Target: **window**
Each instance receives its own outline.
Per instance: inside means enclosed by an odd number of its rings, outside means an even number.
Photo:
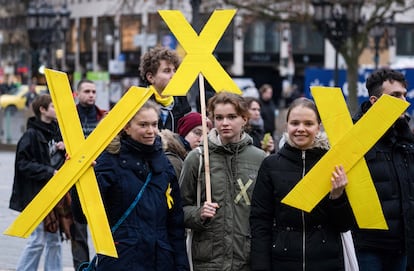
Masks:
[[[92,18],[90,17],[88,18],[80,18],[79,40],[79,48],[80,52],[88,52],[92,51]]]
[[[248,53],[279,53],[280,47],[280,35],[277,22],[265,21],[246,17],[244,22],[245,26],[245,35],[244,39],[245,43],[245,51]]]
[[[121,39],[122,51],[135,51],[137,46],[134,43],[134,37],[142,31],[140,31],[141,27],[141,23],[140,18],[138,15],[123,15],[121,18]]]
[[[114,26],[113,17],[107,16],[103,16],[105,17],[99,17],[98,20],[98,29],[99,29],[97,33],[98,43],[98,51],[107,51],[108,49],[107,45],[105,41],[106,35],[114,35]]]
[[[324,54],[324,40],[321,34],[315,30],[312,29],[312,26],[304,24],[291,24],[292,36],[292,52],[295,54],[301,54],[305,55],[310,54]]]
[[[396,54],[399,55],[407,55],[411,56],[414,55],[414,25],[410,24],[398,24],[396,27]]]

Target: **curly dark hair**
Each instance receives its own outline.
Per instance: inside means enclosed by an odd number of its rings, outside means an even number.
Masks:
[[[169,63],[173,64],[176,70],[180,64],[180,59],[176,52],[164,47],[158,46],[151,49],[142,56],[139,68],[139,71],[141,79],[146,85],[149,85],[146,75],[149,73],[155,75],[160,65],[161,60],[165,60]]]
[[[406,89],[408,84],[408,83],[405,78],[405,77],[401,72],[394,70],[386,68],[385,68],[374,71],[367,79],[366,82],[366,87],[368,91],[369,97],[374,96],[379,98],[383,93],[383,89],[382,86],[383,82],[387,81],[391,82],[391,83],[395,81],[400,82]]]

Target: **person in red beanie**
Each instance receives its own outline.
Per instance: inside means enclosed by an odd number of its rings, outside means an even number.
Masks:
[[[165,152],[176,172],[177,177],[179,177],[181,172],[183,162],[188,152],[195,148],[199,146],[202,141],[203,137],[202,126],[202,117],[200,113],[196,112],[191,112],[179,120],[177,125],[178,135],[166,129],[161,131],[160,135],[162,139],[164,152]]]
[[[203,133],[202,132],[202,117],[200,113],[196,112],[191,112],[186,115],[178,121],[178,125],[177,128],[181,141],[185,147],[186,151],[190,151],[195,148],[199,146],[202,140]]]

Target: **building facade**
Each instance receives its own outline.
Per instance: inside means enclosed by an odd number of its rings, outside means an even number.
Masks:
[[[108,71],[113,78],[128,77],[138,77],[138,68],[141,55],[151,47],[159,44],[176,49],[182,54],[184,53],[156,11],[162,9],[171,9],[180,10],[197,31],[205,24],[214,9],[230,8],[219,1],[175,0],[47,0],[56,9],[65,4],[70,11],[70,25],[64,39],[48,46],[46,63],[49,67],[65,71],[69,73],[78,72],[83,74],[89,71]],[[274,86],[277,100],[286,74],[281,72],[281,54],[284,50],[283,39],[284,24],[266,20],[238,11],[214,52],[215,56],[232,77],[251,77],[258,87],[267,82]],[[39,2],[41,1],[5,1],[0,8],[0,64],[4,74],[5,67],[11,66],[14,73],[24,73],[30,57],[33,62],[25,24],[25,15],[30,2]],[[335,50],[312,26],[307,24],[290,24],[291,35],[289,51],[294,64],[293,81],[300,89],[306,66],[333,68]],[[414,55],[414,40],[413,13],[397,16],[396,41],[391,47],[380,51],[380,64],[385,65],[402,62]],[[361,66],[373,66],[373,49],[368,47],[360,59]],[[345,68],[343,62],[340,62],[339,68]]]

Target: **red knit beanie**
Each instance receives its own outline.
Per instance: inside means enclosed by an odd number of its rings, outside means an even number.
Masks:
[[[193,129],[198,126],[202,126],[202,118],[200,113],[196,112],[191,112],[180,119],[179,120],[177,126],[178,134],[183,137],[184,137]]]

